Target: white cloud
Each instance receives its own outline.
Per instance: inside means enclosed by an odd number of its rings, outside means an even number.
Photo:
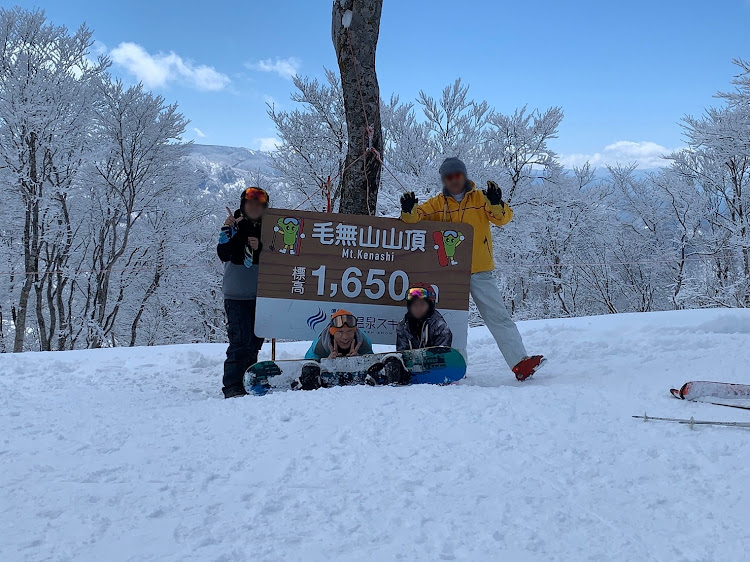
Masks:
[[[197,137],[201,138],[205,138],[207,135],[200,129],[196,127],[193,128],[193,129]]]
[[[276,150],[276,149],[280,143],[279,139],[275,137],[263,137],[254,139],[254,144],[258,150],[265,152],[270,152]]]
[[[90,48],[90,55],[95,58],[101,55],[107,54],[108,50],[107,46],[102,42],[98,40],[94,40]]]
[[[217,71],[212,67],[204,65],[196,65],[173,52],[165,53],[150,54],[140,45],[130,42],[123,42],[110,52],[113,62],[123,67],[149,88],[163,87],[172,82],[179,81],[199,90],[208,91],[218,91],[224,89],[230,82],[229,77]]]
[[[280,58],[274,59],[267,59],[256,62],[246,64],[247,68],[258,71],[275,73],[284,78],[290,79],[297,75],[301,68],[301,60],[295,57]]]
[[[618,141],[604,147],[603,151],[592,154],[575,154],[561,155],[561,161],[566,167],[581,166],[588,161],[592,166],[601,167],[609,165],[638,163],[639,168],[650,169],[668,166],[670,162],[662,158],[678,149],[668,148],[650,141],[635,142],[631,141]]]
[[[272,96],[265,93],[262,97],[263,101],[267,104],[273,106],[279,107],[282,104],[279,104],[277,100]]]

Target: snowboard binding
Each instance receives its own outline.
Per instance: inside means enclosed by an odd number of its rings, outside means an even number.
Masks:
[[[384,358],[383,362],[372,366],[366,382],[374,386],[395,385],[403,386],[411,383],[411,375],[400,356],[395,354]]]

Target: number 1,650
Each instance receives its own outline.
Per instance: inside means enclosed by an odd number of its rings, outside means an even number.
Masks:
[[[381,269],[370,269],[367,273],[363,284],[363,271],[356,267],[349,267],[343,273],[340,284],[342,292],[347,298],[357,298],[364,291],[365,296],[375,301],[385,296],[386,290],[393,301],[400,301],[404,299],[409,286],[408,274],[401,270],[393,271],[387,280],[387,287],[385,278],[386,271]],[[326,266],[322,266],[310,273],[317,278],[317,295],[326,297]],[[339,284],[331,282],[329,286],[328,297],[334,297],[338,292]]]

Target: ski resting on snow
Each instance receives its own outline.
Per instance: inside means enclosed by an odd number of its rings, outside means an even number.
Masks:
[[[746,400],[750,400],[750,385],[709,381],[692,381],[684,383],[680,389],[670,389],[671,394],[676,398],[686,400],[696,400],[716,398]]]
[[[750,385],[707,381],[691,381],[686,383],[678,389],[674,388],[670,389],[671,395],[677,399],[703,403],[714,405],[746,410],[750,410]]]

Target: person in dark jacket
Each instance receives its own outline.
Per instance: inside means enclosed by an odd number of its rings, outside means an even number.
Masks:
[[[225,398],[229,398],[246,395],[243,378],[246,369],[258,361],[258,354],[264,342],[262,338],[257,337],[254,332],[258,275],[258,262],[262,250],[261,237],[261,226],[263,214],[269,203],[268,193],[261,188],[251,187],[242,191],[240,208],[234,212],[227,208],[228,216],[221,229],[217,249],[218,256],[224,264],[223,291],[229,346],[226,353],[227,358],[224,364],[223,391]]]
[[[397,338],[396,345],[397,351],[439,346],[452,347],[452,333],[447,323],[441,314],[435,309],[436,299],[436,294],[433,288],[427,284],[416,284],[408,289],[406,302],[407,306],[407,312],[397,327]]]

